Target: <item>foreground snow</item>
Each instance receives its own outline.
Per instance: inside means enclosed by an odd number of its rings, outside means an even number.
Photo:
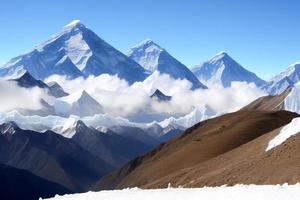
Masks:
[[[209,187],[189,189],[183,188],[179,188],[143,190],[138,188],[119,190],[110,191],[90,192],[82,194],[78,194],[61,196],[57,196],[51,199],[60,200],[127,200],[184,200],[197,200],[201,199],[205,200],[207,199],[216,200],[218,199],[227,200],[288,200],[299,199],[300,193],[300,184],[295,185],[260,185],[262,186],[254,185],[238,185],[231,187],[222,186],[220,187]]]

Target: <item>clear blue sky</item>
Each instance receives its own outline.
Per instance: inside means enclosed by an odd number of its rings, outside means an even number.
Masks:
[[[79,19],[87,26],[93,30],[102,38],[118,49],[124,51],[144,39],[149,37],[166,49],[175,57],[189,67],[202,62],[222,50],[226,51],[243,66],[256,73],[263,78],[268,79],[292,63],[300,60],[300,1],[296,0],[0,0],[0,63],[4,63],[11,58],[27,51],[37,44],[47,39],[51,35],[59,31],[65,24],[74,19]]]

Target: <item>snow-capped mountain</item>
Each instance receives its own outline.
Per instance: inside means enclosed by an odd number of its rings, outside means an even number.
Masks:
[[[200,88],[208,88],[202,84],[188,68],[173,57],[164,49],[149,39],[144,41],[138,45],[130,49],[127,54],[130,58],[134,60],[142,66],[147,70],[151,72],[157,71],[162,74],[166,74],[170,75],[173,79],[185,79],[191,82],[193,89]]]
[[[264,85],[263,84],[262,89],[266,91],[270,94],[274,95],[279,94],[286,90],[289,87],[293,87],[300,79],[300,62],[296,62],[296,63],[290,65],[287,69],[276,76],[274,77]]]
[[[70,78],[75,78],[81,76],[86,77],[90,75],[98,76],[98,75],[106,73],[119,76],[121,78],[126,80],[130,83],[143,80],[147,77],[148,73],[138,64],[97,36],[94,32],[89,29],[78,20],[76,20],[65,26],[61,32],[53,36],[45,42],[37,46],[30,52],[12,59],[6,64],[0,68],[0,76],[13,76],[22,73],[26,70],[34,77],[37,79],[44,79],[49,76],[55,74],[64,75]]]
[[[207,61],[199,65],[195,66],[192,70],[199,80],[208,85],[220,85],[224,87],[230,87],[232,81],[241,81],[250,83],[252,82],[259,86],[264,85],[265,81],[258,77],[253,73],[249,71],[244,68],[227,54],[226,52],[221,52],[216,55]]]
[[[156,91],[149,97],[157,99],[159,101],[170,101],[172,97],[170,96],[168,96],[163,93],[158,89],[154,90]]]
[[[94,116],[92,115],[103,113],[103,108],[94,98],[89,95],[86,91],[82,90],[74,93],[65,97],[60,98],[55,101],[54,106],[55,110],[58,114],[65,115],[71,115],[69,114],[80,116]]]

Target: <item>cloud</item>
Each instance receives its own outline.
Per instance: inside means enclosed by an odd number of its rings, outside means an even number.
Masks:
[[[0,95],[1,93],[0,102],[0,112],[6,112],[12,110],[21,108],[22,109],[29,109],[36,110],[41,108],[42,106],[40,101],[43,97],[47,98],[46,92],[43,90],[37,87],[28,89],[29,88],[23,88],[18,86],[16,82],[4,80],[5,79],[0,79]]]
[[[114,116],[130,117],[139,114],[147,115],[160,114],[166,116],[165,114],[172,116],[180,116],[188,113],[197,108],[201,108],[205,105],[207,105],[217,112],[221,113],[232,112],[246,105],[257,98],[266,94],[255,86],[253,83],[249,84],[244,82],[233,82],[230,88],[224,88],[215,86],[205,90],[201,89],[191,91],[192,84],[186,80],[174,80],[169,75],[161,74],[155,72],[142,82],[137,82],[130,86],[125,80],[120,80],[117,76],[113,76],[106,74],[95,77],[91,76],[86,79],[82,78],[78,78],[73,80],[69,80],[62,76],[55,75],[48,78],[46,82],[54,81],[58,82],[68,93],[72,93],[84,89],[104,107],[104,111]],[[172,96],[172,100],[168,102],[159,102],[149,97],[156,89],[160,89],[164,94]]]

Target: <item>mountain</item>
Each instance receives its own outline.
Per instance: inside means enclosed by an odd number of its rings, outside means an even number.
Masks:
[[[0,164],[0,180],[1,178],[0,187],[0,195],[1,199],[18,200],[27,199],[34,200],[38,200],[41,198],[48,198],[53,197],[58,194],[62,195],[66,194],[71,193],[71,191],[55,183],[48,181],[29,172],[25,170],[22,170],[5,165]]]
[[[270,94],[274,95],[279,94],[286,90],[289,87],[293,87],[300,79],[300,62],[296,62],[296,63],[290,65],[287,69],[276,76],[274,77],[264,85],[263,84],[262,89],[266,91]]]
[[[162,74],[167,74],[171,77],[175,79],[185,79],[191,82],[193,89],[200,88],[208,88],[200,82],[188,68],[173,57],[164,49],[155,43],[151,40],[146,40],[138,45],[130,49],[127,54],[129,58],[133,59],[147,70],[151,72],[157,71]]]
[[[229,87],[233,81],[242,81],[250,83],[254,83],[258,86],[262,85],[266,82],[255,75],[255,74],[249,71],[244,68],[227,54],[226,52],[221,52],[216,55],[207,61],[199,65],[195,66],[192,70],[199,80],[208,85],[212,85],[216,84],[225,87]]]
[[[76,92],[65,97],[60,98],[55,101],[54,106],[56,112],[61,115],[66,116],[73,114],[81,117],[86,116],[94,116],[92,115],[103,113],[103,107],[92,97],[84,90],[83,90]]]
[[[51,82],[47,83],[48,86],[52,94],[56,97],[61,97],[68,96],[69,94],[65,92],[61,86],[56,82],[52,81],[54,82]]]
[[[35,79],[30,73],[26,71],[24,74],[20,75],[20,77],[14,79],[10,79],[10,81],[15,81],[21,87],[29,88],[36,87],[47,90],[49,94],[55,97],[62,97],[68,95],[68,93],[64,92],[62,88],[57,83],[55,84],[50,85],[50,86],[43,82],[43,81]]]
[[[20,129],[13,121],[0,125],[0,163],[20,169],[24,169],[46,180],[57,183],[74,192],[80,192],[84,191],[104,175],[108,173],[112,168],[109,164],[88,152],[73,141],[51,131],[38,132]]]
[[[30,52],[12,59],[10,61],[0,68],[0,76],[14,76],[27,70],[31,75],[37,79],[44,79],[51,75],[55,74],[64,75],[71,79],[82,76],[86,77],[92,75],[97,76],[106,73],[113,75],[117,75],[121,78],[126,80],[130,83],[144,80],[148,75],[146,71],[138,64],[97,36],[94,32],[89,29],[78,20],[76,20],[65,26],[61,32],[53,36],[45,42],[37,46]]]
[[[119,170],[102,178],[93,188],[93,190],[137,187],[142,188],[165,188],[170,184],[174,187],[191,187],[214,186],[228,184],[281,184],[286,182],[293,183],[300,180],[297,172],[299,160],[297,160],[300,148],[293,149],[287,148],[282,145],[273,152],[266,152],[269,141],[278,134],[279,129],[289,123],[300,115],[286,111],[273,111],[244,110],[227,114],[201,122],[188,129],[182,134],[162,144],[150,152],[133,160],[125,165]],[[290,145],[295,146],[300,144],[299,139],[296,141]],[[273,162],[281,164],[278,166]]]
[[[138,156],[142,155],[153,148],[150,144],[144,143],[134,138],[126,137],[125,135],[117,134],[112,131],[108,129],[104,132],[91,127],[86,126],[82,121],[77,121],[74,129],[74,135],[70,138],[82,147],[101,159],[110,164],[114,169],[118,169],[124,164]]]
[[[154,90],[156,91],[149,97],[159,100],[157,101],[170,101],[172,97],[170,96],[168,96],[163,93],[158,89]]]

